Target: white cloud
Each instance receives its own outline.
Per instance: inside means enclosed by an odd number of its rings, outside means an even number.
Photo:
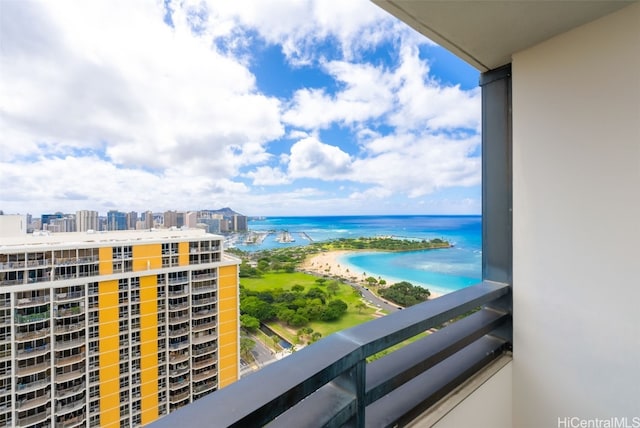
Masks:
[[[394,193],[390,189],[380,186],[376,186],[378,187],[373,187],[361,192],[354,192],[349,195],[349,199],[356,200],[362,200],[366,201],[379,200],[390,196]]]
[[[292,64],[303,65],[317,61],[316,47],[319,42],[333,39],[340,48],[342,56],[349,59],[355,57],[363,49],[370,49],[387,37],[411,37],[412,31],[367,0],[322,0],[318,1],[308,0],[243,1],[223,0],[207,0],[205,9],[207,16],[206,32],[217,37],[225,37],[231,46],[242,46],[246,33],[238,30],[239,27],[255,30],[269,43],[280,45],[284,54]],[[203,8],[201,0],[191,0],[181,3],[201,12]]]
[[[262,162],[267,157],[264,144],[285,134],[280,120],[280,102],[257,92],[254,77],[246,67],[233,58],[225,57],[211,48],[210,41],[194,35],[178,25],[174,30],[162,22],[163,9],[160,2],[63,2],[52,3],[7,2],[3,7],[2,39],[13,48],[2,50],[2,77],[0,89],[3,128],[9,129],[9,138],[1,140],[4,159],[36,152],[38,143],[61,150],[106,148],[107,154],[116,164],[154,168],[168,168],[178,160],[195,160],[212,171],[222,167],[232,174],[245,162]],[[31,26],[30,17],[42,23],[42,27]],[[3,24],[8,21],[14,22],[10,27]],[[26,44],[22,39],[34,41]]]
[[[451,187],[479,184],[479,159],[473,154],[478,148],[479,92],[442,84],[431,75],[428,62],[420,58],[417,46],[427,41],[366,0],[276,0],[271,2],[219,0],[182,0],[169,2],[174,27],[164,24],[164,1],[131,2],[123,0],[36,2],[3,1],[0,20],[0,184],[0,208],[8,212],[39,212],[84,209],[158,210],[208,208],[227,205],[257,214],[304,210],[308,213],[336,211],[362,213],[362,200],[378,200],[381,207],[397,196],[417,198]],[[317,67],[336,83],[320,90],[296,81],[291,99],[271,97],[261,92],[252,73],[254,37],[280,46],[291,64]],[[400,48],[397,64],[370,63],[366,54],[384,41]],[[321,137],[323,131],[337,125],[346,136],[342,142]],[[267,196],[262,188],[249,187],[247,178],[256,186],[271,186]],[[297,184],[318,186],[291,190]]]
[[[351,160],[349,155],[338,147],[323,143],[312,137],[310,137],[299,141],[291,147],[291,153],[288,168],[289,176],[296,178],[316,178],[328,181],[332,181],[347,176],[351,168]]]
[[[325,128],[334,123],[345,125],[351,125],[356,122],[361,122],[381,116],[393,107],[393,94],[388,75],[380,67],[376,67],[370,64],[355,64],[342,61],[332,61],[324,65],[325,70],[344,87],[334,95],[330,95],[325,89],[301,89],[296,92],[288,109],[283,115],[283,120],[292,125],[309,129]]]
[[[250,172],[246,174],[246,176],[253,179],[253,184],[258,186],[262,185],[266,185],[268,186],[286,184],[290,183],[291,181],[281,169],[265,166],[261,166]]]
[[[419,57],[419,52],[415,45],[403,43],[400,52],[399,66],[394,69],[384,69],[379,66],[341,61],[331,61],[324,64],[325,71],[343,86],[332,95],[323,89],[302,89],[297,91],[283,115],[283,120],[292,125],[309,129],[318,129],[327,128],[335,123],[346,125],[382,118],[388,119],[388,123],[403,130],[427,129],[433,132],[461,128],[480,131],[480,90],[463,90],[458,86],[444,85],[431,77],[428,63]]]
[[[412,197],[422,196],[449,187],[478,185],[480,181],[480,159],[472,155],[480,143],[478,136],[461,139],[453,139],[443,136],[400,134],[396,136],[388,136],[377,140],[369,141],[368,146],[374,147],[375,155],[361,158],[353,162],[353,177],[357,177],[359,181],[370,183],[390,190],[394,193],[402,193]]]
[[[429,75],[429,67],[427,62],[419,58],[417,48],[411,45],[404,44],[401,49],[401,57],[400,64],[393,76],[397,99],[397,110],[390,115],[390,124],[403,129],[428,129],[434,131],[445,129],[464,128],[480,131],[480,91],[476,89],[468,91],[462,90],[459,85],[453,86],[444,85],[439,82]]]

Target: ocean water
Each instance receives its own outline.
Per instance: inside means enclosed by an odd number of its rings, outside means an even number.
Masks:
[[[272,231],[260,245],[245,245],[243,236],[237,236],[232,244],[241,250],[251,251],[298,245],[306,245],[311,241],[321,241],[338,238],[353,238],[365,236],[392,236],[398,238],[425,239],[442,238],[454,244],[454,248],[391,253],[375,252],[361,252],[342,257],[340,263],[349,266],[351,271],[375,277],[381,276],[394,281],[406,281],[426,287],[439,294],[445,294],[479,282],[481,278],[481,216],[340,216],[328,217],[274,217],[249,222],[249,230],[254,231]],[[287,230],[296,241],[291,243],[276,242],[278,231]]]

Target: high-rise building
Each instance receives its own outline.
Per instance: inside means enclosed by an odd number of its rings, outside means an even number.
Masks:
[[[247,216],[239,215],[234,214],[232,217],[232,223],[233,231],[238,232],[246,232],[248,229],[248,220]]]
[[[138,218],[138,213],[134,211],[132,211],[126,214],[127,229],[130,230],[134,230],[136,229],[136,225]]]
[[[135,426],[148,423],[235,381],[239,375],[238,260],[223,253],[222,237],[199,230],[171,231],[155,230],[138,232],[76,233],[51,235],[3,234],[0,248],[0,426]]]
[[[164,212],[163,220],[163,224],[165,228],[177,227],[178,223],[177,222],[177,212],[175,211],[168,211]]]
[[[197,224],[197,212],[193,211],[192,211],[185,213],[185,221],[184,226],[188,227],[189,228],[195,228]]]
[[[154,226],[154,216],[152,212],[151,211],[148,211],[141,213],[142,229],[152,229]]]
[[[110,210],[107,214],[107,230],[111,231],[124,230],[128,230],[127,221],[127,213],[121,212],[114,210]]]
[[[49,224],[51,219],[62,218],[64,217],[64,213],[58,212],[54,214],[42,214],[41,217],[41,226],[43,230],[48,223]]]
[[[73,215],[69,215],[62,218],[53,218],[49,220],[49,224],[45,226],[46,230],[52,232],[58,233],[65,232],[76,232],[76,220]]]
[[[85,232],[89,230],[98,231],[98,212],[91,210],[81,210],[76,212],[76,230],[79,232]]]
[[[185,226],[186,214],[185,212],[177,212],[176,215],[176,227],[180,228],[184,226]]]
[[[205,225],[207,232],[212,233],[220,233],[221,229],[220,225],[223,220],[216,218],[198,218],[197,220],[197,224]]]

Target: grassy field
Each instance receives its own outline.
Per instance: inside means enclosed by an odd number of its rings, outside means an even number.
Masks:
[[[315,331],[321,333],[323,338],[330,334],[362,323],[374,319],[375,309],[368,307],[358,310],[357,305],[362,301],[360,295],[351,286],[341,283],[337,294],[330,299],[339,299],[348,304],[348,311],[341,319],[333,322],[313,322],[308,325]],[[326,291],[326,285],[322,286],[316,282],[316,276],[298,272],[292,273],[268,273],[259,278],[241,278],[239,283],[248,289],[258,291],[281,288],[287,290],[297,284],[301,285],[307,290],[316,286]],[[276,331],[291,342],[296,344],[296,329],[291,329],[277,323],[269,323],[269,327]]]

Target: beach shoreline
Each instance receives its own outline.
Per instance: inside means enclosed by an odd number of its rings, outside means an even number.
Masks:
[[[374,273],[366,273],[362,272],[356,267],[344,261],[344,258],[352,254],[368,252],[372,250],[331,250],[307,256],[304,262],[300,265],[300,269],[317,275],[326,276],[340,277],[351,283],[364,286],[367,285],[366,278],[372,276],[377,279],[383,279],[388,286],[398,282],[406,281],[400,278],[385,276],[381,276]],[[426,286],[431,294],[430,299],[439,297],[443,294],[435,292]]]

